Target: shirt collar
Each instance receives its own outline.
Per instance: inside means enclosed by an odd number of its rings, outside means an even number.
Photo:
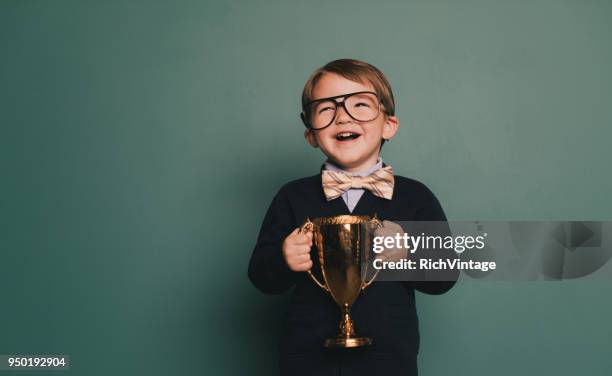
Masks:
[[[379,169],[383,167],[383,163],[381,158],[379,158],[376,164],[371,167],[370,168],[360,172],[348,172],[338,166],[327,160],[324,165],[324,169],[327,170],[337,172],[343,172],[349,175],[356,176],[367,176]]]

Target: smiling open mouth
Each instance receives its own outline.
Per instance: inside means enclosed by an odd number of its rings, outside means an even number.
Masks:
[[[351,132],[343,132],[336,135],[336,139],[339,141],[346,141],[355,139],[361,136],[359,134]]]

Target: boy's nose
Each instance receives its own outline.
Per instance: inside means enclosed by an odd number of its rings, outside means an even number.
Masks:
[[[337,108],[337,110],[335,120],[336,123],[344,123],[351,120],[351,118],[348,114],[344,106],[340,105]]]

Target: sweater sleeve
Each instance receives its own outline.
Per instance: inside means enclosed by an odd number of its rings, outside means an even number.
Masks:
[[[282,245],[284,240],[293,230],[296,226],[294,221],[290,204],[282,189],[274,198],[265,215],[254,250],[253,250],[249,265],[248,274],[249,278],[255,287],[265,293],[272,294],[278,294],[283,292],[290,288],[295,282],[295,272],[291,271],[286,263],[282,254]]]
[[[420,292],[434,295],[443,294],[452,288],[458,279],[459,274],[458,270],[444,271],[442,280],[427,280],[427,276],[424,281],[414,281],[409,284]],[[415,221],[424,221],[447,222],[446,216],[439,202],[433,193],[429,189],[425,187],[426,191],[426,197],[424,201],[424,205],[417,210],[415,217]],[[439,258],[453,259],[458,257],[454,250],[440,249],[433,250]],[[443,237],[451,234],[450,228],[446,222],[440,226],[436,226],[436,230],[437,234]]]

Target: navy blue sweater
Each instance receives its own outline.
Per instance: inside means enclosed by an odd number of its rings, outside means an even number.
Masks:
[[[347,214],[377,216],[382,220],[407,221],[446,221],[445,215],[436,197],[425,185],[415,180],[396,175],[393,199],[388,200],[374,196],[366,190],[351,214],[341,197],[326,202],[321,183],[321,174],[293,181],[283,186],[274,198],[266,214],[250,261],[248,275],[253,284],[261,291],[271,294],[278,294],[294,287],[284,324],[284,332],[281,350],[281,374],[293,375],[331,374],[354,375],[369,375],[387,373],[397,375],[417,375],[416,359],[419,347],[418,319],[415,304],[414,290],[429,294],[441,294],[448,291],[456,281],[416,282],[375,282],[359,296],[351,311],[358,335],[372,337],[373,346],[354,349],[326,349],[321,346],[325,338],[337,336],[341,314],[339,308],[328,294],[313,283],[304,272],[294,272],[289,269],[282,255],[282,244],[285,238],[307,218],[312,218]],[[318,264],[317,257],[312,257],[315,268]]]

